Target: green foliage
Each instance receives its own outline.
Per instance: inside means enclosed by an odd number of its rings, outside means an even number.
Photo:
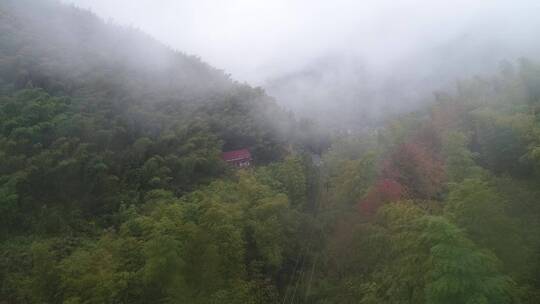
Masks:
[[[473,111],[473,123],[475,124],[474,143],[474,148],[477,149],[481,156],[479,160],[484,166],[496,173],[507,172],[516,175],[525,175],[529,173],[531,168],[528,164],[523,162],[523,157],[527,152],[527,133],[532,127],[534,119],[531,115],[522,113],[511,115],[500,115],[487,109]]]
[[[497,258],[488,252],[483,252],[474,247],[471,241],[465,238],[458,228],[454,226],[442,217],[429,217],[424,220],[425,230],[422,236],[422,240],[430,245],[430,255],[428,259],[428,282],[425,289],[426,303],[508,303],[512,303],[517,293],[514,282],[508,277],[501,274],[498,265]]]
[[[336,176],[330,177],[329,182],[332,187],[331,191],[335,197],[335,203],[339,205],[351,206],[357,203],[366,193],[369,187],[374,181],[377,175],[376,158],[375,154],[370,153],[357,160],[350,160],[342,162],[339,167],[341,172]]]
[[[268,303],[276,293],[267,287],[266,295],[256,290],[257,286],[263,286],[266,278],[272,278],[281,267],[298,228],[298,213],[290,208],[286,195],[275,191],[260,182],[252,175],[246,172],[239,172],[238,181],[217,181],[180,199],[162,191],[152,191],[145,197],[145,203],[139,208],[132,207],[122,209],[123,224],[116,230],[105,231],[96,241],[88,240],[68,251],[50,242],[33,242],[29,249],[32,261],[26,274],[22,272],[19,279],[12,270],[2,280],[4,288],[15,288],[21,302],[27,294],[35,302],[64,300],[69,303],[100,303],[117,302],[146,303],[154,301],[200,303],[214,303],[222,301],[229,303]],[[253,268],[257,263],[264,267]],[[20,284],[23,277],[26,285]],[[18,280],[15,286],[9,283]]]
[[[286,157],[283,162],[277,163],[258,169],[257,174],[259,178],[266,180],[270,186],[278,191],[286,194],[290,200],[292,205],[297,206],[305,206],[307,202],[307,189],[308,185],[307,174],[307,169],[303,159],[299,157]]]
[[[480,249],[456,226],[443,217],[430,215],[410,201],[404,201],[386,205],[379,211],[373,224],[352,226],[353,231],[351,236],[344,239],[345,243],[338,247],[332,246],[333,250],[341,250],[341,254],[335,256],[339,251],[333,251],[334,258],[338,258],[342,270],[337,273],[330,273],[330,283],[337,285],[329,293],[319,295],[327,300],[320,303],[492,303],[512,303],[519,292],[513,280],[501,272],[498,259],[492,253]]]
[[[517,229],[517,223],[505,213],[507,203],[502,200],[500,195],[492,187],[482,180],[472,179],[467,179],[451,189],[445,209],[453,220],[466,231],[469,237],[479,245],[491,250],[508,265],[508,270],[512,271],[527,266],[519,265],[525,261],[527,250],[523,247],[523,243]]]
[[[458,132],[454,132],[445,136],[443,146],[443,154],[445,158],[446,166],[446,174],[449,182],[462,182],[465,178],[478,176],[482,174],[482,169],[476,165],[474,158],[475,158],[475,154],[470,151],[467,146],[468,144],[468,139],[465,134]]]

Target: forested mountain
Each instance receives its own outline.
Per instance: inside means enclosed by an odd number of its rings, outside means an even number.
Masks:
[[[284,182],[301,178],[303,173],[295,169],[302,161],[295,159],[261,170],[260,176],[236,176],[220,158],[221,150],[250,148],[258,166],[283,159],[295,137],[297,125],[291,116],[276,105],[262,90],[234,82],[225,74],[192,57],[174,51],[136,30],[105,23],[91,13],[53,1],[17,1],[0,2],[0,71],[1,75],[0,122],[0,194],[2,248],[0,262],[0,299],[8,303],[65,302],[153,302],[172,301],[203,302],[209,299],[243,299],[254,286],[260,267],[276,276],[282,261],[284,240],[295,237],[296,211],[303,202],[301,195],[289,200]],[[293,221],[291,229],[280,221]],[[176,286],[185,284],[186,292]],[[41,255],[42,264],[34,254]]]
[[[101,206],[107,205],[103,187],[112,187],[116,197],[120,186],[135,196],[128,199],[138,199],[138,190],[155,188],[148,183],[168,185],[169,190],[181,193],[220,174],[222,170],[218,157],[221,149],[252,148],[258,161],[262,163],[282,158],[285,145],[293,127],[291,117],[279,108],[260,90],[233,82],[223,73],[208,66],[197,59],[173,51],[135,30],[105,24],[91,13],[49,1],[4,1],[2,5],[1,34],[1,62],[3,99],[2,124],[4,160],[9,166],[2,169],[7,173],[23,172],[36,198],[50,197],[57,202],[79,198]],[[58,172],[35,172],[36,176],[26,171],[32,167],[32,161],[43,157],[52,162],[46,166],[61,166]],[[158,180],[153,172],[140,172],[145,164],[162,173]],[[55,197],[63,187],[73,189],[74,193],[65,193],[65,198]],[[78,180],[79,169],[87,173],[87,181]],[[90,180],[101,183],[106,180],[114,184],[91,185]],[[79,181],[83,184],[65,186]],[[36,206],[28,207],[32,210],[39,210]],[[93,193],[99,193],[97,202]]]
[[[387,119],[383,124],[360,133],[340,132],[330,134],[310,121],[298,121],[258,88],[236,82],[200,60],[174,51],[135,29],[105,23],[91,13],[50,0],[4,0],[0,2],[0,303],[421,303],[540,303],[540,116],[540,64],[527,60],[501,64],[500,72],[490,77],[462,79],[453,93],[438,92],[423,110]],[[255,165],[240,170],[225,163],[220,156],[222,151],[249,148]]]
[[[374,30],[367,31],[367,36],[358,33],[345,47],[329,46],[337,49],[323,52],[317,56],[306,50],[305,63],[291,64],[285,72],[272,74],[264,82],[268,93],[276,98],[279,103],[285,105],[300,117],[309,117],[329,128],[358,130],[375,125],[394,116],[423,108],[429,103],[434,90],[454,91],[456,79],[473,77],[479,75],[485,77],[497,72],[501,61],[524,56],[537,59],[540,52],[540,41],[534,38],[540,25],[534,18],[524,18],[519,22],[510,11],[526,14],[525,3],[505,4],[508,11],[499,17],[489,14],[491,3],[478,12],[467,22],[457,21],[438,22],[425,29],[425,34],[433,39],[425,37],[416,41],[412,30],[412,37],[393,34],[391,30],[384,34]],[[432,10],[423,18],[429,18],[443,13],[426,7],[437,4],[428,1],[426,5],[419,5],[417,1],[410,1],[410,5]],[[392,19],[377,18],[383,25],[395,30],[401,26]],[[426,21],[421,18],[403,23],[403,31],[409,31],[416,23]],[[401,17],[408,19],[408,14],[397,14]],[[375,42],[369,40],[369,35],[375,36]],[[451,34],[446,31],[455,27]],[[463,5],[456,5],[459,10]]]

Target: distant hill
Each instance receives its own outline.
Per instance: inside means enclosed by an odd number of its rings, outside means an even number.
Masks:
[[[419,45],[414,52],[405,52],[396,58],[386,54],[363,56],[363,50],[344,50],[340,52],[331,52],[315,59],[303,66],[292,68],[288,73],[268,78],[264,84],[270,95],[274,96],[279,103],[287,106],[299,116],[316,120],[328,127],[338,129],[360,129],[372,127],[393,116],[421,109],[432,100],[434,91],[451,91],[455,90],[458,79],[479,76],[484,77],[498,72],[498,68],[505,62],[514,62],[523,56],[532,59],[539,59],[540,44],[531,33],[535,27],[525,22],[522,28],[514,28],[515,24],[501,32],[480,26],[463,29],[453,36],[435,43],[429,41]]]

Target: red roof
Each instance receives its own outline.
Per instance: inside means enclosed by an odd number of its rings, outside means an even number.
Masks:
[[[226,161],[230,161],[247,160],[251,160],[251,155],[248,149],[241,149],[239,150],[230,151],[224,152],[222,154],[222,159]]]

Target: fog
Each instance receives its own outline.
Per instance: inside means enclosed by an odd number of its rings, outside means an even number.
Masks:
[[[501,60],[515,61],[519,57],[537,58],[540,50],[540,2],[533,0],[521,1],[471,0],[440,1],[418,0],[387,1],[319,0],[280,0],[266,1],[232,0],[227,1],[211,0],[182,1],[168,0],[64,0],[69,3],[91,10],[103,18],[119,24],[139,28],[176,50],[201,57],[204,61],[231,74],[234,79],[263,87],[283,105],[299,115],[314,118],[334,125],[347,124],[410,109],[428,100],[432,91],[452,87],[456,79],[493,73]]]

